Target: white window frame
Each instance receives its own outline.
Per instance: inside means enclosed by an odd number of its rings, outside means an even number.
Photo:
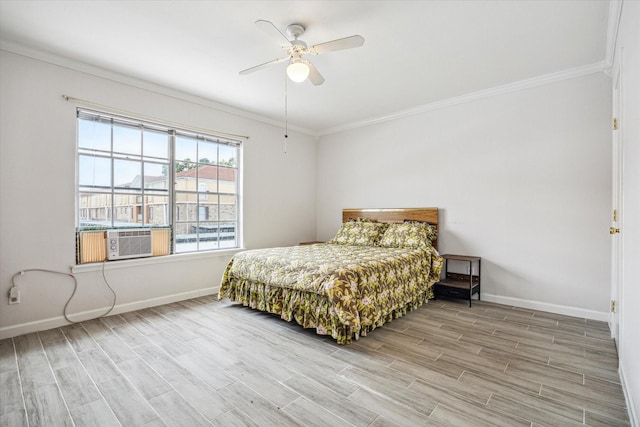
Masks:
[[[229,250],[241,248],[241,212],[240,183],[242,142],[230,138],[124,116],[78,107],[76,120],[78,124],[76,151],[76,227],[78,231],[102,225],[105,229],[120,228],[117,223],[119,212],[127,211],[132,222],[126,225],[138,228],[154,226],[149,222],[155,220],[148,215],[149,207],[153,206],[154,217],[158,217],[173,229],[171,242],[172,254],[180,253]],[[215,184],[211,190],[207,183],[201,183],[192,188],[176,188],[178,179],[189,180],[175,171],[181,159],[176,158],[176,142],[178,138],[192,139],[209,147],[215,146],[218,157],[200,162],[197,158],[192,162],[197,182],[200,169],[206,167],[215,171],[213,182],[209,176],[209,183]],[[167,190],[149,189],[145,184],[146,175],[143,171],[137,177],[140,181],[134,189],[119,189],[114,182],[114,163],[119,159],[135,164],[139,162],[142,171],[147,163],[166,166],[167,176]],[[94,120],[111,127],[110,149],[88,148],[86,141],[80,141],[81,136],[80,127],[82,121]],[[141,130],[141,151],[139,155],[118,154],[114,149],[114,126],[125,126]],[[109,159],[110,169],[110,185],[91,186],[87,184],[86,173],[80,171],[81,162],[91,158]],[[144,130],[167,134],[169,147],[167,158],[144,156]],[[80,201],[81,197],[91,197],[99,194],[111,201],[109,205],[93,207],[82,205]],[[206,203],[207,212],[214,206],[216,216],[213,220],[205,219],[206,223],[201,225],[200,203]],[[130,197],[135,203],[131,206],[117,206],[114,202],[116,194]],[[163,209],[146,201],[149,194],[167,198]],[[231,240],[228,233],[222,237],[220,230],[235,226],[235,235]],[[195,199],[194,209],[189,208],[188,204],[181,205],[180,198]],[[190,227],[195,230],[194,237],[186,236],[184,231]],[[97,224],[92,226],[91,210],[103,220],[92,220]],[[225,185],[221,185],[221,174],[225,177],[231,176],[231,181],[225,181]],[[230,159],[222,158],[222,150],[233,155]],[[139,219],[135,217],[134,206],[139,206]],[[189,215],[185,221],[178,215]],[[227,203],[223,213],[223,198]],[[164,211],[164,215],[155,215]],[[196,244],[185,244],[192,241]]]

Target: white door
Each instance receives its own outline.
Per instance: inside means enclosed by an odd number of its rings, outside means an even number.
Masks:
[[[610,320],[610,327],[612,336],[615,340],[617,346],[619,342],[619,325],[620,311],[622,307],[621,301],[622,247],[621,235],[622,205],[621,201],[622,189],[622,121],[620,116],[621,108],[621,99],[620,99],[622,79],[619,70],[614,77],[613,103],[612,108],[613,113],[612,148],[612,169],[613,173],[612,180],[612,193],[611,236],[612,261],[611,266],[611,296],[613,304]]]

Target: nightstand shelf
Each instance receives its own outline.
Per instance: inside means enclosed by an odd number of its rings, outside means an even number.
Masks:
[[[444,278],[434,285],[434,293],[436,298],[440,296],[465,299],[469,301],[469,307],[471,307],[471,301],[474,294],[478,294],[478,300],[480,300],[480,292],[481,282],[480,278],[481,266],[481,257],[449,254],[442,255],[445,261],[444,272]],[[449,261],[459,261],[468,263],[468,274],[449,272]],[[477,269],[474,273],[473,264],[477,262]]]

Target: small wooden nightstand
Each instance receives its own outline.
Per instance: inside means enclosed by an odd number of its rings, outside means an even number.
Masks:
[[[473,294],[478,294],[478,300],[480,300],[480,292],[481,282],[480,278],[481,266],[481,257],[449,254],[441,255],[445,260],[444,279],[435,284],[435,296],[446,296],[456,298],[468,299],[470,308]],[[469,264],[468,274],[452,273],[448,271],[449,265],[449,260],[468,262]],[[477,270],[474,275],[473,264],[477,261]]]

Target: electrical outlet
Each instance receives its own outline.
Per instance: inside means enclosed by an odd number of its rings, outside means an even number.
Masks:
[[[20,302],[20,290],[15,286],[10,289],[9,294],[9,304],[19,304]]]

